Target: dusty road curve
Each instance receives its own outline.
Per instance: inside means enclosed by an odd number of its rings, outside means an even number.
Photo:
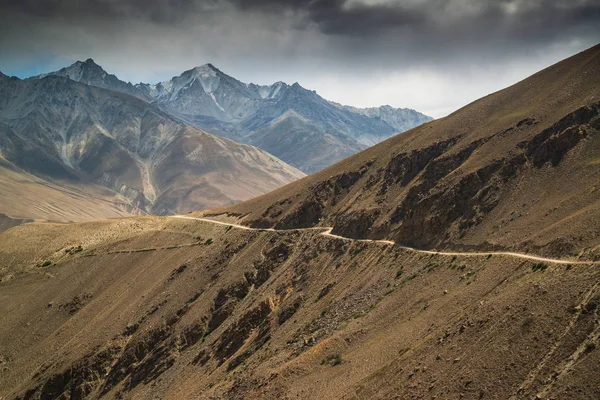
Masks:
[[[314,227],[312,228],[307,228],[289,229],[292,230],[322,230],[321,235],[342,240],[360,242],[368,242],[399,246],[400,248],[417,253],[439,255],[453,256],[486,257],[490,255],[496,255],[513,257],[548,263],[563,264],[600,265],[600,262],[588,261],[567,260],[548,258],[532,255],[519,253],[509,252],[452,252],[428,250],[422,250],[396,244],[395,242],[388,240],[354,239],[332,234],[333,227]],[[175,218],[195,220],[232,227],[245,230],[266,231],[273,232],[278,230],[270,228],[253,228],[241,225],[212,220],[211,219],[178,215],[174,216],[170,216],[170,218]]]

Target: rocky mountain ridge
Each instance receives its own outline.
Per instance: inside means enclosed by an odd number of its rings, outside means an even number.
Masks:
[[[160,109],[140,99],[121,93],[82,84],[60,76],[51,75],[40,79],[21,80],[14,78],[0,80],[0,149],[3,157],[20,168],[42,178],[73,183],[94,183],[110,189],[127,199],[133,207],[145,212],[161,214],[180,213],[219,204],[229,204],[255,196],[304,176],[301,172],[259,149],[214,136],[176,120]]]
[[[393,135],[432,119],[411,109],[395,109],[388,106],[362,111],[352,107],[339,106],[324,99],[315,92],[304,88],[297,83],[290,85],[280,81],[270,85],[246,84],[226,74],[210,63],[189,70],[169,80],[155,84],[140,83],[133,87],[127,83],[104,78],[107,73],[90,59],[54,73],[97,86],[130,94],[151,102],[176,118],[211,133],[258,147],[307,173],[315,172]],[[83,65],[89,74],[81,73]],[[97,78],[89,77],[93,70]]]

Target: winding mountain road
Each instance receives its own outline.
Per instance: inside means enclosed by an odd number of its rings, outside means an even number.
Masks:
[[[513,257],[535,261],[559,264],[600,265],[599,261],[586,261],[568,260],[549,258],[526,254],[511,252],[500,251],[484,252],[452,252],[428,250],[423,250],[397,244],[396,242],[388,240],[354,239],[332,234],[333,227],[295,228],[297,229],[278,230],[271,228],[254,228],[246,226],[203,218],[179,215],[169,217],[176,218],[201,221],[246,230],[275,232],[276,231],[293,231],[316,230],[321,230],[320,235],[346,241],[379,243],[384,244],[397,246],[405,250],[417,253],[426,254],[450,256],[487,257],[490,255],[496,255]]]

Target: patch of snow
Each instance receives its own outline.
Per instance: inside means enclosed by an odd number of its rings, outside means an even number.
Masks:
[[[61,154],[60,152],[61,159],[65,165],[69,166],[70,168],[74,168],[72,164],[69,156],[70,150],[70,145],[64,141],[63,141],[61,145]]]
[[[219,108],[222,112],[226,113],[225,109],[219,104],[213,93],[214,92],[207,92],[214,102]]]

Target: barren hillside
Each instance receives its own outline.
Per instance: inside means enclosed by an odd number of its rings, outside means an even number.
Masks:
[[[444,118],[425,124],[368,149],[329,168],[261,197],[211,214],[225,213],[242,218],[250,226],[285,228],[293,227],[334,226],[334,232],[348,237],[387,238],[409,245],[425,248],[461,247],[482,249],[509,248],[553,254],[600,257],[600,46],[595,46],[508,88],[483,98]]]

